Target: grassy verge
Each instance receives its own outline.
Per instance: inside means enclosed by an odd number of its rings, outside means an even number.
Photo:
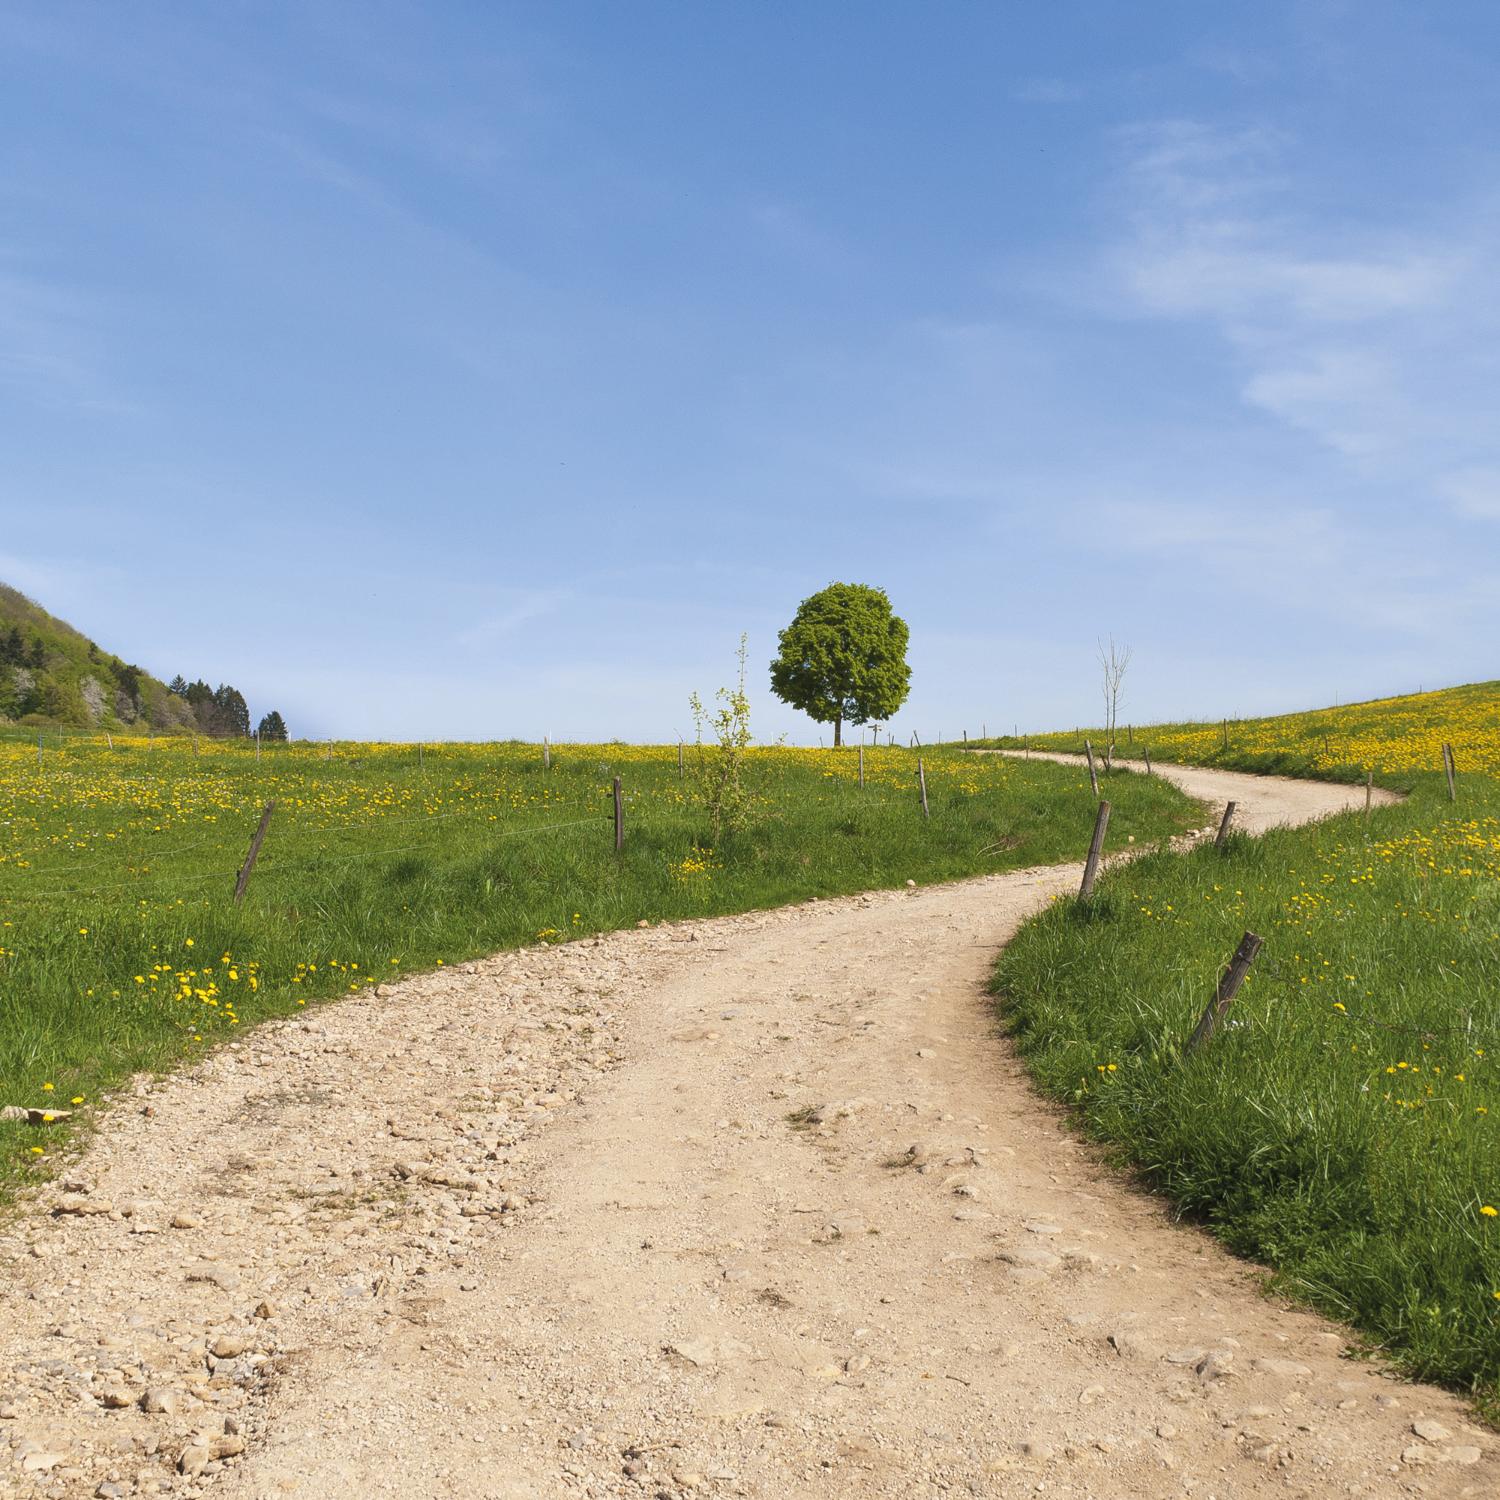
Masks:
[[[1120,727],[1116,732],[1115,757],[1138,762],[1148,751],[1153,760],[1344,781],[1361,781],[1372,771],[1377,783],[1405,789],[1412,775],[1441,770],[1443,744],[1452,745],[1460,775],[1500,776],[1500,682],[1491,682],[1280,716]],[[998,748],[1031,748],[1082,753],[1086,737],[1101,756],[1108,739],[1104,729],[1094,728],[974,742]]]
[[[916,799],[915,756],[899,749],[867,753],[863,791],[855,751],[753,751],[746,774],[755,796],[750,826],[711,847],[705,818],[678,766],[676,748],[556,746],[548,770],[536,745],[288,746],[264,751],[221,742],[64,740],[0,738],[0,1104],[81,1111],[135,1070],[164,1068],[258,1020],[402,974],[495,950],[659,920],[731,912],[912,881],[924,883],[1082,856],[1094,816],[1086,776],[1072,768],[936,753],[925,758],[932,817],[924,821]],[[1191,803],[1165,784],[1132,777],[1117,799],[1111,842],[1148,841],[1195,821]],[[66,1148],[68,1124],[0,1123],[0,1198]],[[278,803],[244,904],[231,903],[234,876],[264,802]],[[620,775],[626,796],[624,851],[613,853],[610,782]]]
[[[1092,904],[1060,903],[1024,929],[1001,957],[994,980],[1004,1016],[1041,1085],[1071,1106],[1086,1129],[1233,1249],[1271,1265],[1280,1288],[1354,1324],[1413,1374],[1469,1391],[1493,1419],[1500,1408],[1500,783],[1484,773],[1464,776],[1458,803],[1449,803],[1443,777],[1413,767],[1427,756],[1426,741],[1413,745],[1404,705],[1386,720],[1370,713],[1358,759],[1394,767],[1386,779],[1411,787],[1406,804],[1252,839],[1178,858],[1151,855],[1106,877]],[[1244,930],[1256,930],[1267,942],[1225,1030],[1196,1057],[1180,1051]],[[1288,728],[1285,769],[1328,770],[1307,747],[1299,715]],[[1453,725],[1439,726],[1439,739],[1459,740]]]

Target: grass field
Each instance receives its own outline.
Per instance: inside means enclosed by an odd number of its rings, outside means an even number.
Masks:
[[[1500,776],[1500,681],[1279,716],[1204,723],[1172,723],[1117,730],[1115,756],[1139,761],[1147,750],[1155,760],[1348,781],[1362,780],[1371,770],[1380,784],[1405,787],[1411,774],[1441,769],[1443,744],[1452,744],[1459,772]],[[1100,755],[1107,741],[1104,729],[1096,728],[977,742],[993,747],[1016,748],[1028,743],[1035,748],[1082,753],[1086,737]]]
[[[558,941],[639,922],[746,910],[813,896],[963,876],[1082,856],[1094,820],[1087,777],[1070,768],[937,753],[925,758],[932,817],[921,819],[913,755],[903,750],[867,751],[867,788],[859,789],[856,751],[752,750],[746,775],[755,795],[749,827],[709,848],[707,816],[678,772],[676,747],[557,746],[545,771],[540,746],[514,745],[289,745],[257,754],[242,742],[100,739],[10,736],[0,749],[0,1104],[81,1111],[135,1070],[163,1068],[264,1017],[406,973],[514,945]],[[1142,779],[1120,792],[1111,842],[1148,841],[1194,821],[1193,806],[1172,788]],[[26,1174],[47,1170],[75,1121],[45,1126],[0,1122],[0,1195]],[[278,805],[243,906],[232,904],[233,881],[264,802]],[[611,777],[621,776],[626,799],[624,851],[613,853]]]
[[[1346,776],[1366,770],[1411,792],[1405,804],[1175,858],[1150,856],[1106,876],[1091,907],[1063,902],[1024,929],[999,961],[994,984],[1005,1016],[1038,1079],[1152,1183],[1231,1246],[1276,1268],[1280,1287],[1352,1322],[1416,1374],[1472,1391],[1493,1418],[1500,1410],[1500,783],[1496,781],[1500,685],[1491,685],[1231,727],[1227,752],[1221,724],[1136,730],[1155,757]],[[1225,1029],[1202,1054],[1184,1059],[1181,1047],[1243,930],[1263,936],[1266,945]],[[1442,742],[1452,741],[1461,775],[1455,804],[1435,767]],[[1032,740],[1071,749],[1072,735]],[[1111,798],[1132,772],[1109,778]]]

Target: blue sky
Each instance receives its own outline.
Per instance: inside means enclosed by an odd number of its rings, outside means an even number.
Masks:
[[[1112,631],[1132,645],[1127,719],[1299,707],[1500,674],[1500,27],[1490,4],[726,4],[15,4],[0,0],[0,576],[151,671],[231,681],[305,735],[665,739],[690,728],[686,697],[728,681],[740,631],[748,632],[757,731],[815,742],[819,729],[770,698],[764,667],[799,599],[834,578],[883,585],[912,629],[913,691],[897,732],[1065,725],[1098,716],[1095,639]]]

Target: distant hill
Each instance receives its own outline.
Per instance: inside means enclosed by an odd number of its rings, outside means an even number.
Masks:
[[[0,582],[0,723],[163,732],[194,730],[217,736],[248,735],[251,721],[242,694],[227,684],[211,690],[203,681],[188,684],[179,675],[170,687],[144,669],[108,652],[14,588]],[[273,712],[261,721],[262,734],[269,739],[287,737],[280,715]]]

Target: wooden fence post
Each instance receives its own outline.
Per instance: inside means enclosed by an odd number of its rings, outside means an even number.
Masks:
[[[1089,775],[1093,793],[1097,798],[1099,794],[1099,785],[1092,747],[1090,740],[1085,739],[1085,749],[1087,757]]]
[[[1373,774],[1373,769],[1367,772],[1365,792],[1365,814],[1367,821],[1370,816],[1372,808]]]
[[[276,801],[272,800],[266,804],[248,849],[247,855],[238,874],[233,898],[236,905],[240,904],[246,889],[271,820]]]
[[[1152,769],[1149,748],[1145,748],[1143,752],[1144,756],[1146,774],[1151,775]]]
[[[1223,748],[1227,750],[1229,746],[1228,723],[1227,718],[1223,720],[1222,728]]]
[[[1451,744],[1445,743],[1442,747],[1449,799],[1451,803],[1456,800],[1455,765]]]
[[[680,737],[677,749],[677,765],[679,776],[679,780],[683,780],[685,776],[684,744]]]
[[[1215,847],[1223,847],[1229,834],[1237,803],[1233,799],[1227,803],[1215,840]]]
[[[862,791],[865,787],[865,748],[863,742],[860,742],[858,749],[859,785]]]
[[[1127,747],[1133,747],[1133,725],[1127,725]]]
[[[424,768],[424,752],[422,743],[419,742],[417,747],[418,751],[419,767],[419,771]]]
[[[1214,998],[1206,1008],[1186,1045],[1186,1052],[1192,1053],[1211,1039],[1244,981],[1263,943],[1262,938],[1248,930],[1243,935],[1235,954],[1220,980]]]
[[[918,757],[917,767],[922,813],[925,818],[929,817],[929,810],[924,770],[922,757]]]
[[[1111,803],[1102,799],[1098,806],[1095,824],[1079,892],[1080,898],[1085,899],[1092,894],[1097,874],[1111,811]]]
[[[39,767],[43,761],[43,736],[41,732],[38,732],[37,739],[37,758]]]
[[[623,803],[620,777],[616,776],[613,780],[614,840],[614,848],[617,853],[623,849]]]
[[[550,738],[544,735],[543,748],[543,765],[544,773],[550,773],[551,759]]]

